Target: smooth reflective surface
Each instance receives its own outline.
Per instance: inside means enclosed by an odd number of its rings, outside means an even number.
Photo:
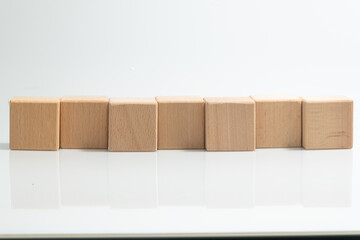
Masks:
[[[0,235],[13,234],[124,234],[181,233],[268,232],[335,231],[360,231],[359,195],[360,191],[359,176],[360,172],[355,150],[306,151],[301,149],[262,149],[254,152],[161,151],[149,153],[112,153],[96,150],[61,150],[57,152],[0,150],[0,177]]]

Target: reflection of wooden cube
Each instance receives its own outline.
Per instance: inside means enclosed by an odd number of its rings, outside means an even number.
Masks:
[[[301,147],[301,98],[294,96],[252,96],[256,103],[256,148],[294,147]]]
[[[63,97],[61,100],[61,148],[87,148],[100,149],[107,148],[108,144],[108,107],[109,101],[108,97]]]
[[[10,151],[9,155],[10,159],[9,163],[11,195],[11,207],[14,209],[29,209],[33,210],[38,209],[56,209],[61,207],[60,196],[59,161],[59,151]]]
[[[157,169],[157,152],[148,153],[150,152],[132,152],[126,153],[122,152],[120,153],[113,153],[108,155],[108,169],[107,173],[108,179],[108,201],[111,208],[129,209],[156,208],[158,205],[158,192]]]
[[[204,148],[204,100],[200,97],[157,97],[156,99],[158,103],[158,116],[159,120],[158,131],[158,149],[200,149]]]
[[[14,97],[10,102],[10,149],[27,150],[59,150],[60,101],[59,98],[51,97]]]
[[[246,97],[244,98],[205,98],[206,128],[206,149],[209,151],[254,150],[255,148],[255,103],[251,98]]]
[[[155,98],[111,98],[109,108],[109,151],[157,151],[157,103]]]
[[[345,149],[352,148],[353,144],[353,101],[345,97],[337,96],[331,97],[303,97],[303,114],[302,118],[303,128],[303,147],[306,149],[330,149],[343,148]]]
[[[60,165],[60,190],[61,206],[104,206],[108,207],[108,203],[109,189],[108,191],[109,178],[108,173],[109,169],[107,157],[108,155],[101,151],[59,151]]]
[[[190,151],[180,151],[175,154],[170,151],[161,151],[157,153],[157,186],[158,202],[160,207],[169,206],[180,206],[184,207],[191,206],[199,206],[203,207],[205,202],[205,176],[204,153],[199,151],[194,152]]]
[[[255,167],[257,164],[257,159],[255,159],[255,152],[211,152],[205,153],[205,163],[204,167],[205,177],[204,185],[205,191],[205,200],[207,208],[218,209],[242,209],[254,207],[254,197],[256,193],[254,187],[256,183],[255,178]],[[218,177],[220,173],[222,177]]]

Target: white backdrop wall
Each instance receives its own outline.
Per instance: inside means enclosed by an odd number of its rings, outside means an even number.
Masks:
[[[22,1],[0,0],[0,143],[8,143],[9,121],[9,111],[8,100],[17,95],[53,96],[74,95],[85,95],[132,96],[147,97],[161,95],[240,96],[255,94],[346,95],[355,100],[355,112],[357,116],[357,102],[360,98],[360,1],[330,1],[326,0],[298,1],[253,1],[249,0],[241,1],[171,1],[114,1],[44,0]]]

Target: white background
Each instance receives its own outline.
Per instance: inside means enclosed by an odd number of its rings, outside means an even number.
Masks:
[[[356,100],[359,93],[357,82],[360,78],[360,1],[199,1],[15,1],[0,0],[0,142],[8,142],[9,116],[8,100],[17,95],[63,96],[70,95],[146,96],[169,95],[230,96],[247,96],[253,94],[275,94],[282,93],[300,95],[346,95]]]
[[[235,233],[239,234],[267,232],[360,232],[360,166],[357,128],[360,72],[360,1],[102,1],[0,1],[0,233],[0,237],[9,234],[120,234]],[[68,95],[96,95],[146,97],[162,95],[246,96],[254,94],[337,95],[345,95],[355,100],[354,135],[354,150],[307,151],[300,149],[258,149],[254,152],[233,152],[219,153],[200,151],[160,151],[153,153],[110,153],[106,151],[62,150],[56,152],[8,151],[9,113],[8,100],[17,95],[61,96]]]

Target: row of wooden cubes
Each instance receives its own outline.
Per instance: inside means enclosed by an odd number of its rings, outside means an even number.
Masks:
[[[159,149],[201,149],[205,148],[209,151],[229,151],[252,150],[259,148],[303,147],[307,149],[331,149],[352,148],[353,136],[353,101],[345,97],[312,97],[280,96],[253,96],[249,97],[217,98],[183,97],[127,98],[89,97],[65,97],[61,98],[49,97],[14,97],[10,102],[10,148],[24,150],[56,150],[60,148],[93,149],[109,149],[109,151],[155,151]]]

